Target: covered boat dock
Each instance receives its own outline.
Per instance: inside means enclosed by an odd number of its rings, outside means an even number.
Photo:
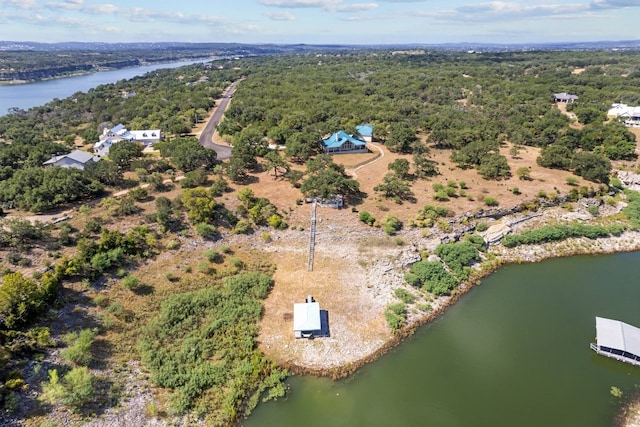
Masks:
[[[591,343],[590,348],[599,354],[621,361],[635,365],[640,367],[640,329],[620,321],[600,317],[596,317],[596,343]]]

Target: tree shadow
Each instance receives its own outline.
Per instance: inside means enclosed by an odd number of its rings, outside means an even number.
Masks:
[[[139,296],[147,296],[153,294],[154,290],[154,287],[150,285],[146,284],[143,284],[139,285],[133,289],[132,288],[132,292]]]

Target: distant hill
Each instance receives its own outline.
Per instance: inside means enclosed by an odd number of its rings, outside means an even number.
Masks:
[[[395,48],[402,49],[410,49],[421,48],[468,51],[525,50],[575,50],[608,49],[640,49],[640,40],[624,40],[622,41],[564,42],[542,43],[453,43],[431,44],[418,43],[396,44],[365,44],[361,45],[339,44],[322,44],[318,45],[302,44],[262,44],[159,42],[113,43],[91,42],[75,42],[45,43],[25,41],[0,41],[0,51],[43,51],[47,52],[64,51],[108,51],[131,50],[163,50],[167,51],[196,50],[218,51],[228,54],[265,54],[322,50],[359,49]]]

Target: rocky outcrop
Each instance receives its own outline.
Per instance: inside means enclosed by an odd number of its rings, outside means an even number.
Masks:
[[[640,191],[640,174],[635,173],[628,171],[618,171],[617,176],[624,185],[631,190],[636,191]]]

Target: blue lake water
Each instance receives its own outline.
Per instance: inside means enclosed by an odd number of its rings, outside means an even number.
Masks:
[[[108,71],[103,71],[77,76],[49,80],[31,83],[12,85],[0,85],[0,116],[6,114],[10,108],[27,109],[45,104],[56,98],[63,99],[72,95],[77,92],[85,92],[99,85],[113,83],[123,79],[129,79],[162,68],[176,68],[182,66],[204,61],[185,61],[175,63],[159,64]]]

